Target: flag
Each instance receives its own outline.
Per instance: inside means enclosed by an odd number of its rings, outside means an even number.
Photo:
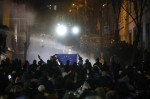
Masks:
[[[69,65],[73,65],[74,62],[77,62],[77,54],[56,54],[57,58],[58,58],[59,62],[63,63],[65,66],[68,59],[70,61]]]

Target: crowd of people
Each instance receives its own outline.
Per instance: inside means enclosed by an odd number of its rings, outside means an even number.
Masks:
[[[9,57],[1,61],[0,68],[0,99],[150,99],[150,74],[149,69],[145,66],[144,62],[142,62],[133,66],[121,66],[112,59],[109,65],[105,61],[103,65],[99,60],[98,57],[93,65],[87,58],[84,63],[82,57],[79,57],[79,61],[74,63],[73,65],[69,65],[69,59],[65,65],[62,63],[58,64],[57,58],[53,56],[45,62],[38,56],[40,61],[35,60],[30,64],[27,60],[23,63],[20,59],[16,59],[10,62]]]

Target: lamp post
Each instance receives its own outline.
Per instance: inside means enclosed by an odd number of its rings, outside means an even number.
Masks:
[[[78,18],[79,12],[78,14],[79,10],[78,12],[79,9],[79,5],[78,5],[74,3],[73,2],[72,7],[75,8],[76,18],[75,17],[75,22],[78,23]]]
[[[86,36],[87,32],[86,34],[87,30],[87,20],[88,20],[87,16],[86,12],[87,14],[87,0],[79,0],[77,0],[81,2],[82,1],[83,4],[84,2],[83,6],[82,4],[78,4],[78,5],[74,3],[72,5],[73,7],[77,7],[76,8],[77,13],[76,20],[78,20],[79,10],[79,8],[83,7],[83,24],[84,30],[83,31]],[[71,10],[68,11],[71,12]]]
[[[30,23],[27,23],[26,30],[25,34],[26,32],[25,36],[26,38],[24,44],[24,61],[25,61],[27,57],[27,53],[30,43]]]
[[[84,32],[86,34],[87,34],[86,31],[86,29],[87,25],[86,27],[87,22],[86,24],[87,19],[86,12],[87,1],[85,0],[84,3],[85,3],[84,8],[84,15],[85,19],[84,26],[85,24],[84,29],[85,27]]]

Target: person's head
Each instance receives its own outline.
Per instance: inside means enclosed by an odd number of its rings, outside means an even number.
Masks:
[[[98,59],[97,57],[96,62],[99,62],[99,58]]]
[[[106,99],[119,99],[117,93],[113,90],[111,90],[107,92],[106,95]]]
[[[58,89],[64,88],[65,81],[63,77],[59,76],[55,79],[55,87]]]
[[[94,90],[97,92],[98,96],[99,96],[103,99],[105,99],[105,91],[103,87],[99,87]]]
[[[84,61],[87,63],[90,61],[87,59]]]
[[[33,60],[33,64],[37,64],[37,61],[35,60]]]
[[[42,65],[42,62],[40,61],[38,61],[38,65]]]
[[[1,66],[5,66],[5,61],[3,59],[1,62]]]
[[[65,82],[65,89],[68,90],[74,90],[74,84],[71,78],[67,78]]]
[[[35,89],[39,88],[38,87],[38,84],[36,82],[32,82],[29,84],[29,88],[34,90]]]
[[[45,85],[45,91],[50,93],[54,92],[54,86],[52,82],[52,81],[49,80]]]
[[[102,98],[98,96],[96,92],[90,89],[87,89],[81,94],[80,99],[102,99]]]
[[[77,66],[77,62],[75,62],[74,61],[73,66]]]
[[[9,92],[15,96],[13,97],[17,97],[22,95],[23,93],[23,87],[19,85],[16,85],[12,86]]]
[[[84,91],[88,89],[92,89],[91,88],[90,84],[85,81],[83,84],[82,89]]]
[[[82,60],[82,57],[79,57],[79,60]]]
[[[47,64],[50,64],[50,60],[47,60]]]
[[[25,60],[25,65],[29,65],[29,61],[27,60]],[[18,62],[18,61],[17,60],[17,62]]]
[[[34,99],[50,99],[43,94],[43,93],[38,93],[35,97]]]
[[[54,55],[52,56],[51,56],[50,60],[55,61],[58,59],[55,57],[55,55]]]
[[[127,84],[124,82],[119,82],[121,83],[117,83],[115,86],[115,90],[117,93],[119,97],[120,98],[124,98],[128,96],[129,94],[129,90]],[[110,99],[112,99],[111,97]],[[109,99],[109,98],[108,97],[108,99]],[[115,99],[116,99],[116,98],[115,97]]]
[[[39,85],[38,88],[39,93],[40,92],[44,92],[45,90],[45,86],[43,85]]]
[[[8,62],[9,64],[10,60],[7,56],[6,61],[7,64]]]
[[[67,65],[69,65],[70,61],[68,59],[67,61]]]

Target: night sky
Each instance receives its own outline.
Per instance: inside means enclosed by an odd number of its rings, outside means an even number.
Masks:
[[[47,5],[52,4],[50,3],[61,2],[70,2],[74,0],[13,0],[13,2],[22,4],[26,4],[30,6],[36,10],[36,11],[41,12],[45,11],[47,9]]]
[[[27,10],[30,11],[32,10],[33,11],[36,13],[35,22],[36,23],[38,24],[39,28],[43,29],[41,30],[47,32],[51,26],[52,22],[53,23],[51,18],[53,15],[51,13],[49,7],[48,9],[48,5],[52,4],[53,3],[59,3],[57,2],[64,4],[66,2],[70,2],[74,0],[13,0],[14,3],[22,4],[26,4],[27,6]]]

